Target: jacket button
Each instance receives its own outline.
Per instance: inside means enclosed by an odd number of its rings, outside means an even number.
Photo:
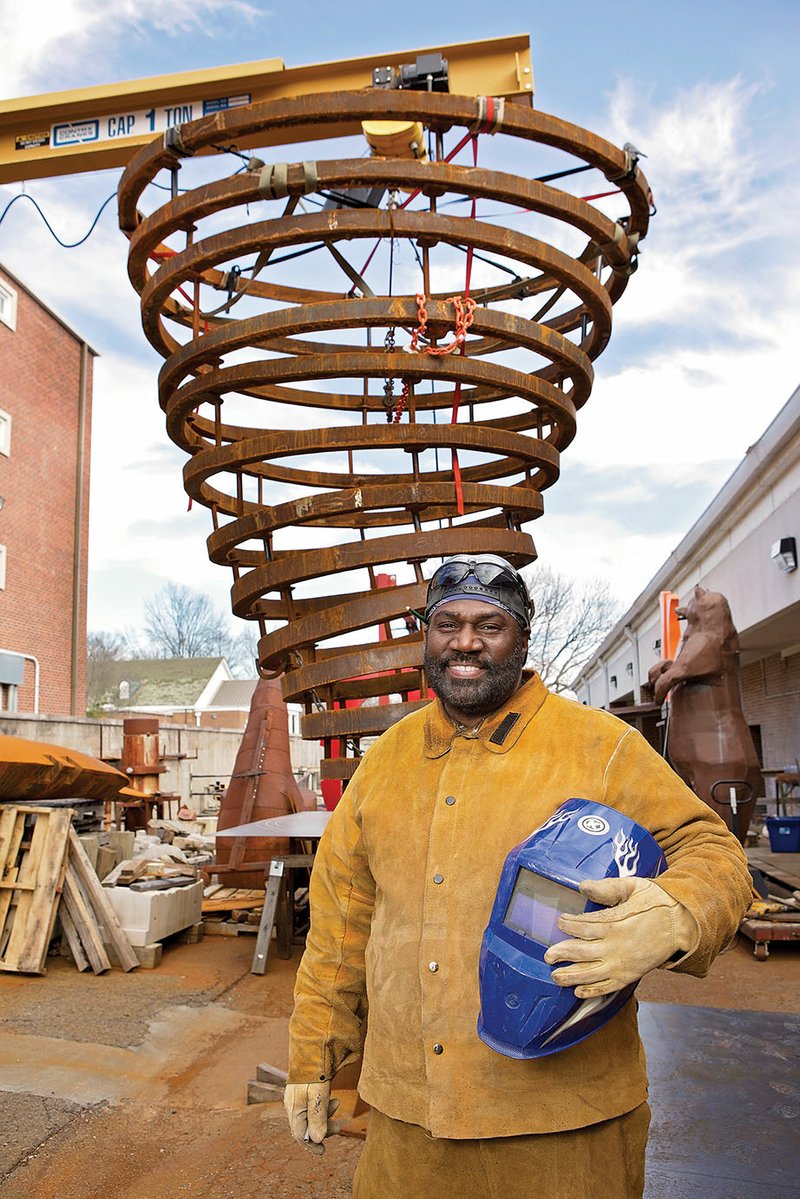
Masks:
[[[437,961],[432,961],[428,963],[428,968],[431,973],[436,973],[439,969],[439,965]]]
[[[454,796],[451,795],[446,797],[445,802],[449,806],[455,805],[456,800]]]
[[[443,1053],[444,1049],[443,1045],[439,1043],[433,1044],[433,1050],[434,1054],[440,1055]]]
[[[433,882],[436,884],[441,884],[444,880],[444,875],[438,873],[433,876]]]

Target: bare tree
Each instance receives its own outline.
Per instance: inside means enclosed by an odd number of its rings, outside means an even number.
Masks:
[[[88,632],[87,641],[87,711],[96,711],[104,699],[113,682],[112,674],[109,668],[110,663],[126,658],[128,649],[126,639],[121,634],[102,631]]]
[[[206,594],[179,584],[167,583],[145,605],[144,631],[148,639],[151,652],[157,657],[176,658],[227,656],[233,648],[236,639],[230,632],[226,616],[216,608]]]
[[[569,690],[572,681],[619,617],[621,605],[611,594],[605,581],[597,579],[582,583],[545,567],[536,567],[526,573],[526,580],[535,605],[528,659],[550,689],[557,693]]]
[[[239,677],[250,678],[256,677],[257,671],[258,636],[251,625],[246,624],[237,635],[231,637],[231,642],[226,658],[232,669]]]

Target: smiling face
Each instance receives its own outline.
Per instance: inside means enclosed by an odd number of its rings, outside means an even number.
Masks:
[[[475,600],[455,600],[436,609],[426,630],[425,665],[429,684],[442,702],[449,716],[460,723],[471,723],[499,709],[518,689],[527,653],[528,637],[514,617],[495,605]]]

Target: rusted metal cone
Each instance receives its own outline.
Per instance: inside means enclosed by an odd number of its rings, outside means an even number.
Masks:
[[[590,396],[594,360],[610,337],[612,305],[624,291],[649,220],[650,192],[634,157],[585,131],[519,104],[506,103],[491,150],[511,137],[509,161],[530,161],[534,148],[554,149],[598,170],[626,203],[624,220],[615,221],[563,189],[506,172],[447,161],[445,136],[470,146],[481,121],[480,98],[435,93],[375,91],[307,96],[229,110],[180,127],[137,154],[123,176],[119,193],[120,225],[130,238],[129,275],[141,298],[144,333],[165,360],[158,383],[169,435],[188,455],[184,475],[187,492],[211,511],[210,559],[233,569],[232,611],[260,625],[259,666],[264,676],[283,674],[283,696],[306,702],[304,736],[325,741],[324,778],[349,778],[363,742],[426,699],[421,634],[407,611],[423,605],[428,560],[463,551],[499,553],[521,566],[536,556],[525,524],[542,513],[542,492],[558,478],[561,452],[575,436],[577,411]],[[145,216],[143,193],[160,172],[176,173],[182,159],[215,151],[290,144],[299,162],[254,161],[235,174],[175,195]],[[308,159],[326,140],[359,132],[362,119],[419,120],[431,141],[431,161],[382,158]],[[471,324],[463,325],[466,296],[477,302]]]

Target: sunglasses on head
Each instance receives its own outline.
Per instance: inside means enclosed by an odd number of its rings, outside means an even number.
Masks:
[[[430,580],[428,592],[429,600],[436,592],[450,590],[471,576],[484,586],[512,591],[522,598],[527,609],[530,603],[527,589],[519,576],[509,568],[508,564],[501,560],[481,560],[456,558],[448,561],[438,568]]]

